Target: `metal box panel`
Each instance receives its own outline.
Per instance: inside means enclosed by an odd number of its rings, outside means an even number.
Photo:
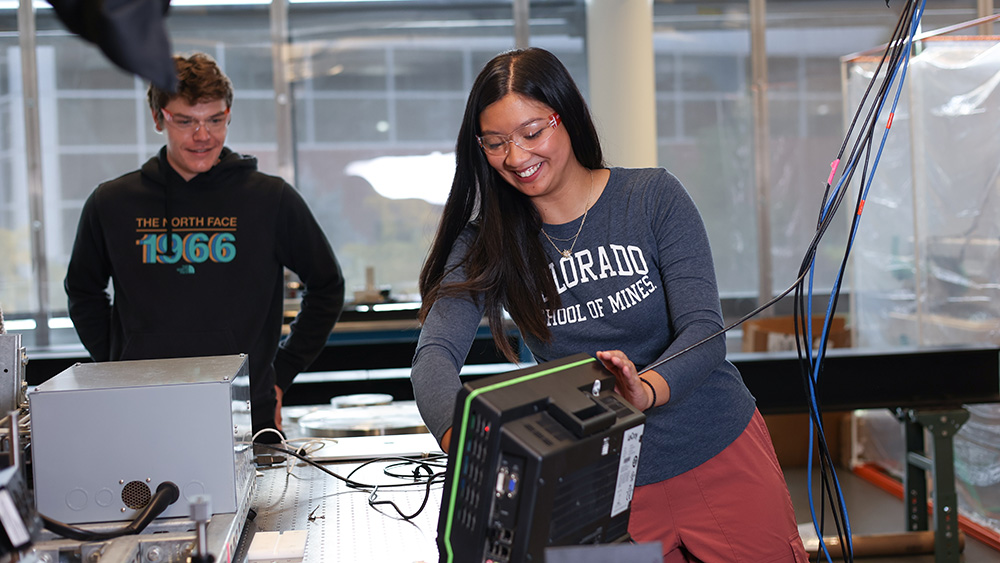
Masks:
[[[21,345],[21,335],[14,333],[0,334],[0,416],[6,415],[10,411],[18,409],[24,397],[23,389],[24,377],[24,371],[26,360],[25,350]]]
[[[76,364],[36,388],[29,396],[35,500],[40,514],[69,523],[131,520],[160,483],[172,480],[180,489],[182,498],[163,513],[161,517],[189,516],[188,501],[196,495],[209,494],[216,513],[235,512],[243,497],[248,495],[253,473],[252,460],[249,385],[233,383],[236,379],[248,377],[246,355]]]

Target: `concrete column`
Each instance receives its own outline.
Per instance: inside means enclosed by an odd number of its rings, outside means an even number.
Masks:
[[[652,13],[652,0],[587,0],[587,47],[590,105],[602,143],[605,158],[609,165],[632,167],[648,167],[657,165],[656,118]]]
[[[524,49],[530,47],[530,0],[513,0],[513,12],[515,43],[515,48],[520,49]]]
[[[977,19],[994,15],[994,0],[977,0]],[[988,36],[993,34],[993,22],[980,24],[979,29],[979,34]]]
[[[45,230],[46,226],[42,167],[43,163],[39,108],[40,100],[36,53],[36,23],[34,6],[32,0],[20,0],[18,11],[18,37],[21,59],[25,142],[29,203],[32,269],[37,295],[37,305],[34,315],[36,326],[34,334],[36,346],[48,346],[50,339],[48,320],[50,315],[49,294],[49,274]]]
[[[766,12],[767,0],[750,0],[751,68],[752,79],[751,94],[753,110],[755,199],[757,224],[758,270],[758,307],[766,303],[774,296],[773,279],[773,264],[771,231],[770,152],[769,143],[770,139],[768,93],[768,81],[766,37]],[[773,309],[769,308],[760,313],[760,317],[769,317],[774,315]]]
[[[278,175],[294,186],[299,186],[296,178],[293,103],[293,93],[288,71],[291,60],[291,51],[289,27],[289,0],[272,0],[270,8],[270,22],[272,46],[272,65],[276,115],[277,157]]]

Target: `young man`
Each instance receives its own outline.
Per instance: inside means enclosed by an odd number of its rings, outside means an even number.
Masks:
[[[70,315],[80,339],[95,361],[125,360],[248,353],[254,430],[281,426],[280,411],[283,393],[320,352],[344,305],[344,281],[339,264],[321,228],[298,193],[284,180],[258,172],[256,158],[235,153],[224,145],[230,121],[233,92],[231,82],[209,55],[195,54],[189,57],[174,56],[179,82],[175,95],[150,85],[147,96],[156,129],[166,134],[166,146],[138,170],[97,186],[84,205],[65,281]],[[281,345],[285,267],[296,273],[305,286],[300,311]],[[111,279],[113,296],[106,290]]]

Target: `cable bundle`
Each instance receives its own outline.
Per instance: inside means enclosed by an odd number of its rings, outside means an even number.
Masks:
[[[281,435],[278,431],[273,429],[263,429],[254,435],[251,441],[257,445],[288,456],[287,472],[292,470],[292,458],[297,459],[343,482],[348,488],[369,494],[368,501],[369,506],[381,512],[380,506],[387,506],[393,509],[399,518],[408,521],[418,516],[428,504],[432,488],[435,483],[443,483],[445,475],[446,454],[429,454],[419,457],[404,457],[394,456],[377,458],[362,463],[349,472],[347,476],[342,476],[313,459],[311,455],[317,451],[314,447],[321,441],[307,439],[303,445],[296,448],[293,444],[302,440],[286,440],[282,434],[280,444],[270,444],[256,441],[257,436],[269,432]],[[405,513],[391,500],[380,500],[379,489],[409,488],[422,487],[424,491],[424,497],[418,509],[412,514]],[[352,478],[360,469],[375,463],[389,463],[383,469],[383,475],[400,481],[396,483],[376,485],[356,481]]]
[[[845,561],[853,562],[853,554],[849,519],[822,426],[822,412],[818,402],[818,386],[826,351],[826,346],[848,260],[864,206],[889,131],[905,77],[914,38],[927,0],[908,0],[902,11],[886,50],[855,114],[827,180],[816,230],[801,264],[798,277],[789,288],[720,331],[646,367],[639,375],[655,368],[715,338],[748,320],[794,291],[794,322],[797,348],[810,414],[810,446],[816,441],[820,459],[822,509],[828,501],[835,512],[833,518]],[[819,243],[831,224],[847,193],[847,189],[860,167],[860,187],[846,247],[832,290],[821,333],[815,340],[812,333],[812,298],[816,254]],[[830,555],[822,538],[825,516],[817,522],[812,484],[813,451],[810,447],[808,461],[810,510],[823,553],[829,562]],[[876,153],[872,155],[879,119],[893,91],[892,105]],[[840,179],[831,191],[840,162],[846,163]],[[853,137],[854,141],[846,160],[844,155]],[[820,342],[816,352],[811,347],[812,342]],[[873,95],[873,87],[877,82],[878,86]]]
[[[849,519],[822,426],[822,412],[817,396],[831,324],[838,302],[847,263],[858,228],[865,201],[886,141],[907,69],[914,37],[927,0],[909,0],[904,6],[891,39],[855,114],[827,181],[815,234],[802,262],[794,288],[794,321],[797,349],[809,405],[810,419],[810,444],[816,442],[820,465],[821,520],[817,521],[811,475],[813,471],[813,449],[809,450],[808,462],[810,509],[823,554],[829,562],[830,555],[822,538],[825,518],[824,506],[829,502],[845,562],[854,561]],[[812,304],[816,251],[820,240],[828,229],[848,190],[849,185],[860,169],[859,190],[844,255],[830,294],[821,334],[814,341],[812,322]],[[876,150],[877,126],[889,100],[892,95],[891,107]],[[845,163],[844,171],[832,192],[834,178],[841,162]],[[814,353],[811,344],[816,340],[820,344]],[[845,160],[844,155],[853,138],[853,144]]]

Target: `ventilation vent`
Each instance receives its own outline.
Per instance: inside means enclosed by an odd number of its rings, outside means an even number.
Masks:
[[[489,421],[472,411],[469,420],[469,424],[467,428],[460,475],[459,496],[462,509],[458,517],[458,522],[469,532],[475,531],[478,523],[477,515],[481,514],[480,503],[491,499],[483,499],[481,493],[484,489],[483,484],[486,478],[483,469],[486,465],[490,435]]]
[[[616,469],[619,459],[615,456],[608,455],[601,458],[601,460],[564,477],[555,491],[549,537],[551,543],[572,532],[585,528],[590,524],[599,520],[609,512],[613,501],[616,483],[614,479],[607,479],[607,475],[616,473]]]
[[[133,481],[126,483],[121,493],[122,501],[126,507],[137,510],[146,507],[149,503],[151,499],[151,491],[149,487],[145,482],[139,481]]]
[[[617,419],[622,419],[628,417],[632,412],[613,395],[608,395],[599,400],[601,403],[615,413]]]

